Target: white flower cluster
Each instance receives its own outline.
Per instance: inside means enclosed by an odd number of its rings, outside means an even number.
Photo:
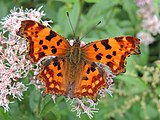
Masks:
[[[9,15],[5,17],[0,21],[2,33],[0,33],[0,106],[4,108],[5,112],[9,110],[10,97],[19,99],[20,101],[23,97],[23,92],[27,90],[27,87],[18,79],[22,78],[25,78],[28,74],[29,71],[33,69],[30,61],[26,59],[26,57],[24,53],[26,53],[27,49],[27,44],[25,40],[21,40],[16,34],[20,26],[22,20],[29,19],[35,20],[36,21],[40,21],[43,15],[44,17],[44,11],[40,11],[42,7],[41,6],[38,10],[34,9],[29,9],[31,10],[26,9],[25,12],[23,9],[19,8],[15,8],[11,10]]]
[[[142,20],[142,26],[141,24],[142,31],[140,31],[137,35],[137,37],[141,39],[141,42],[145,44],[146,45],[148,45],[154,42],[155,40],[153,36],[158,35],[156,34],[160,34],[160,21],[159,17],[155,14],[153,6],[152,0],[135,0],[136,3],[139,8],[138,12],[137,10],[138,15]]]

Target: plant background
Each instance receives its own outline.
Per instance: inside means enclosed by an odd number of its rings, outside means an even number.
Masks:
[[[137,12],[138,8],[133,0],[9,0],[0,0],[0,18],[6,16],[13,7],[19,7],[23,6],[23,8],[37,8],[43,5],[42,11],[43,9],[47,15],[42,19],[53,20],[52,27],[56,31],[66,38],[72,38],[73,34],[72,30],[67,18],[66,13],[68,11],[70,15],[71,21],[75,30],[76,30],[76,35],[81,37],[90,31],[82,40],[86,42],[118,36],[125,35],[129,35],[136,36],[136,34],[142,30],[141,26],[142,22],[141,18],[138,17]],[[104,120],[160,120],[160,78],[159,76],[160,72],[160,68],[157,63],[160,58],[160,34],[153,35],[155,41],[149,45],[141,44],[141,54],[139,55],[129,57],[127,61],[127,70],[125,74],[118,75],[114,80],[114,85],[112,88],[113,93],[113,97],[108,95],[100,101],[98,106],[99,110],[92,119],[97,120],[99,119]],[[55,105],[50,96],[42,97],[40,90],[33,85],[28,85],[29,88],[27,92],[24,92],[24,99],[21,101],[14,99],[14,103],[11,103],[9,112],[4,112],[3,108],[0,108],[0,120],[69,120],[82,119],[86,120],[89,119],[87,115],[83,114],[80,119],[76,117],[76,113],[70,111],[70,105],[64,101],[64,97],[57,97]],[[157,7],[160,2],[157,0],[153,0],[154,8],[158,17],[160,12]],[[24,83],[29,84],[29,77],[19,80]],[[96,25],[99,21],[103,22],[94,29],[91,28]]]

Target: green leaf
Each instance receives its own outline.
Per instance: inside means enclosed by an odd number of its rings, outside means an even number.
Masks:
[[[155,119],[157,119],[158,114],[159,114],[155,107],[150,103],[151,104],[147,104],[147,113],[152,120]]]
[[[107,28],[110,28],[106,30],[108,35],[109,35],[109,37],[121,36],[124,35],[123,29],[122,29],[117,25],[117,21],[113,19],[112,22],[111,20],[107,26]]]
[[[99,1],[97,0],[85,0],[85,2],[90,3],[97,3]]]
[[[61,106],[64,101],[63,102],[64,98],[65,97],[60,96],[62,97],[57,97],[56,99],[56,103],[52,102],[54,101],[52,100],[50,95],[48,96],[46,96],[43,100],[41,104],[42,104],[41,107],[40,117],[44,117],[48,119],[50,118],[46,117],[47,116],[50,114],[52,114],[52,116],[56,118],[58,120],[60,120],[62,115],[63,115],[63,113],[65,116],[67,113],[66,112],[67,110],[63,108],[61,110]],[[65,113],[66,113],[65,115],[64,112]],[[66,109],[66,106],[65,107]]]
[[[73,26],[73,29],[76,30],[77,28],[75,27],[78,27],[80,20],[80,3],[75,3],[77,4],[74,4],[72,9],[71,10],[69,14],[70,14],[70,18]],[[70,27],[71,27],[71,26],[70,25]],[[76,32],[76,31],[75,30],[75,32]]]
[[[155,88],[155,92],[157,96],[158,95],[159,97],[160,93],[160,86],[158,86]]]
[[[158,0],[152,0],[151,2],[150,0],[150,5],[153,5],[154,11],[159,18],[159,7],[160,1]]]
[[[0,0],[0,7],[2,12],[0,12],[0,18],[4,17],[7,13],[8,12],[8,8],[6,7],[8,7],[6,3],[5,5],[5,2]]]
[[[137,73],[136,64],[137,64],[136,59],[140,58],[136,55],[136,56],[133,55],[129,57],[126,62],[126,74],[136,74]]]
[[[58,33],[65,37],[67,37],[68,34],[72,32],[71,31],[68,21],[68,19],[66,13],[66,12],[70,12],[70,9],[65,6],[64,6],[60,8],[57,15],[58,21],[57,19],[58,23],[59,27],[60,25],[61,30],[56,32],[58,32]]]
[[[0,119],[3,120],[12,120],[12,119],[9,113],[8,112],[4,112],[4,110],[1,106],[0,111]]]
[[[143,80],[141,78],[125,74],[126,75],[120,75],[115,78],[119,79],[119,82],[123,82],[122,81],[125,83],[124,88],[125,89],[127,90],[125,91],[131,94],[134,94],[141,93],[148,88],[147,85],[148,84],[145,84]]]
[[[100,20],[101,22],[102,23],[98,26],[97,27],[97,28],[102,29],[106,29],[104,28],[108,27],[107,21],[111,19],[110,16],[112,13],[112,11],[113,7],[117,5],[118,4],[117,1],[119,0],[109,1],[111,0],[107,1],[109,0],[105,1],[107,0],[102,0],[98,1],[95,5],[94,3],[93,5],[85,15],[81,16],[81,25],[79,29],[80,32],[83,32],[83,34],[88,32],[89,30],[93,30],[93,26],[95,26]],[[96,33],[92,34],[93,35]],[[90,36],[93,37],[95,36]]]
[[[139,54],[137,58],[137,62],[138,64],[143,66],[147,64],[148,63],[149,55],[149,46],[147,46],[143,44],[140,45],[141,54]]]
[[[77,0],[66,0],[68,1],[64,0],[56,0],[59,1],[66,3],[77,3],[79,1]]]
[[[27,119],[32,120],[34,120],[33,114],[30,113],[33,113],[29,110],[31,109],[27,109],[30,107],[28,107],[28,103],[25,102],[29,100],[27,99],[28,100],[24,99],[21,101],[21,102],[15,99],[14,102],[15,103],[10,104],[10,108],[11,108],[9,111],[10,115],[12,118],[12,120],[29,120]]]
[[[122,4],[124,8],[128,14],[130,19],[134,25],[135,25],[135,24],[137,20],[136,21],[137,16],[136,18],[136,12],[137,8],[134,1],[132,0],[123,0],[123,3]]]
[[[71,22],[73,26],[74,31],[75,29],[75,28],[79,21],[78,20],[80,12],[80,5],[79,3],[75,3],[74,5],[69,8],[70,7],[65,6],[61,7],[58,13],[58,22],[61,28],[62,37],[63,36],[67,37],[69,35],[73,35],[72,28],[71,30],[71,25],[69,24],[69,20],[66,13],[68,12],[70,16]]]
[[[38,111],[39,111],[39,109],[40,97],[42,97],[42,95],[41,95],[39,90],[35,89],[31,90],[33,91],[29,91],[31,92],[29,99],[30,97],[29,102],[29,104],[31,109],[33,112]]]
[[[50,98],[48,102],[44,105],[40,113],[41,118],[43,116],[44,116],[51,111],[52,111],[53,107],[55,106],[53,100]]]
[[[119,4],[119,0],[101,0],[99,1],[95,4],[92,6],[93,7],[89,9],[89,12],[88,12],[86,17],[93,20],[99,18],[101,17],[99,16],[105,16],[107,13],[108,12],[111,10],[112,10],[112,8],[118,4]]]
[[[48,19],[53,21],[53,23],[56,23],[57,21],[57,12],[59,8],[60,6],[61,8],[61,4],[58,4],[60,3],[52,0],[48,0],[46,4],[44,4],[40,3],[36,5],[38,9],[41,5],[42,6],[44,7],[40,10],[45,10],[43,11],[47,14],[42,18],[44,19]]]

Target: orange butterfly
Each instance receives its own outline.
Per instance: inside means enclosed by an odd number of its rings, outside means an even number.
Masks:
[[[52,55],[57,57],[52,59],[48,60],[43,64],[40,72],[38,78],[44,82],[45,86],[45,93],[47,94],[49,93],[59,95],[63,95],[72,98],[76,97],[81,98],[86,97],[94,100],[98,91],[103,88],[107,88],[108,86],[106,83],[107,73],[100,67],[95,62],[99,62],[108,66],[114,75],[125,72],[125,65],[127,57],[132,54],[140,54],[139,45],[141,41],[137,38],[129,36],[125,36],[106,39],[93,42],[86,45],[80,48],[80,43],[79,39],[75,40],[72,47],[67,40],[49,28],[37,22],[30,20],[25,20],[21,22],[21,26],[17,34],[27,39],[29,46],[29,58],[33,63],[37,63],[43,57]]]

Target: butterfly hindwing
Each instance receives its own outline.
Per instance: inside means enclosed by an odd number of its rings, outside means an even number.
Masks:
[[[93,62],[94,63],[87,63],[84,65],[84,69],[82,73],[82,79],[78,81],[80,82],[78,84],[77,82],[75,88],[74,92],[74,96],[79,98],[86,97],[87,97],[94,100],[96,99],[96,95],[99,90],[103,88],[107,88],[106,80],[107,76],[107,75],[104,70],[100,68]]]
[[[67,50],[70,46],[69,42],[64,38],[49,28],[37,22],[30,20],[25,20],[21,22],[21,26],[17,34],[27,39],[29,46],[29,54],[30,60],[34,63],[38,62],[40,59],[46,56],[52,55],[59,56],[64,56]]]
[[[62,60],[55,58],[54,59],[48,60],[44,63],[44,66],[43,64],[40,72],[38,76],[38,79],[42,81],[45,85],[45,94],[49,94],[48,93],[52,94],[61,95],[65,95],[66,93],[66,88],[67,84],[65,79],[64,81],[63,73],[64,69],[63,68],[64,64],[63,60]]]
[[[125,65],[127,57],[131,55],[132,54],[138,54],[140,53],[139,46],[140,40],[137,38],[129,36],[123,36],[125,37],[121,37],[111,38],[107,39],[93,42],[84,46],[83,49],[83,54],[85,59],[89,61],[95,62],[99,62],[104,64],[108,66],[114,74],[118,74],[122,72],[125,72]]]

